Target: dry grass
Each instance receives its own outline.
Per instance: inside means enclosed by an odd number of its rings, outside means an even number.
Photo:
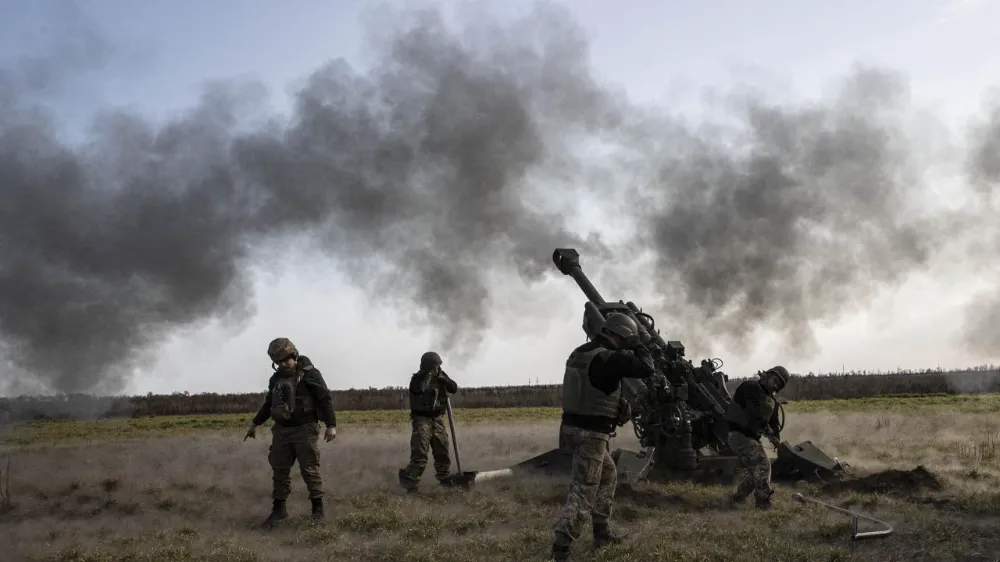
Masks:
[[[241,424],[226,432],[211,428],[156,439],[91,441],[45,445],[10,446],[12,507],[0,516],[0,544],[5,560],[68,562],[203,560],[218,561],[344,560],[407,561],[546,560],[552,527],[565,495],[565,481],[514,481],[490,483],[470,492],[434,488],[429,467],[424,495],[405,497],[395,483],[395,470],[407,462],[408,434],[404,425],[344,425],[336,442],[322,445],[328,504],[326,521],[311,523],[303,484],[294,471],[289,524],[268,534],[255,528],[269,510],[270,474],[266,459],[269,434],[262,431],[258,440],[243,442]],[[925,465],[945,482],[943,490],[901,489],[872,493],[846,491],[825,493],[808,486],[800,489],[844,506],[855,506],[896,526],[893,536],[848,546],[848,519],[817,506],[797,504],[789,495],[798,488],[778,485],[777,509],[764,513],[724,507],[729,488],[683,484],[643,485],[637,492],[621,493],[615,507],[615,522],[633,534],[626,543],[595,554],[584,535],[576,549],[581,561],[680,561],[995,560],[1000,549],[995,517],[1000,503],[1000,416],[991,413],[959,412],[931,406],[917,409],[873,412],[789,412],[785,438],[793,442],[810,439],[864,472]],[[557,421],[459,424],[459,434],[465,469],[483,470],[509,465],[555,446]],[[621,447],[635,447],[629,426],[616,441]]]

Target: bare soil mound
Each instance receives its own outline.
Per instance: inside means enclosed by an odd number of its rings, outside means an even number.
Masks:
[[[921,465],[911,470],[887,470],[856,478],[849,478],[839,481],[831,482],[823,487],[823,491],[832,493],[843,492],[877,493],[906,496],[910,496],[926,491],[939,491],[944,489],[944,482],[938,477]]]

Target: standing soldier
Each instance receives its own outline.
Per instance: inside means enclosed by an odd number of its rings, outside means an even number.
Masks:
[[[790,373],[782,366],[776,366],[764,372],[758,380],[746,380],[738,386],[725,416],[729,426],[728,443],[746,470],[746,475],[732,495],[731,502],[735,505],[746,499],[753,493],[755,497],[755,507],[763,509],[770,509],[773,490],[770,484],[771,466],[760,439],[766,431],[772,443],[777,444],[779,440],[778,410],[775,406],[776,394],[786,386]]]
[[[336,420],[331,394],[321,373],[306,356],[300,356],[294,344],[288,338],[277,338],[269,343],[268,352],[275,373],[270,377],[264,403],[250,424],[245,438],[255,438],[256,428],[273,417],[272,438],[268,459],[273,472],[273,509],[263,525],[270,528],[287,517],[286,500],[290,492],[292,466],[298,460],[301,476],[307,487],[314,520],[323,518],[323,492],[318,441],[321,421],[325,423],[325,441],[329,442],[336,438]]]
[[[413,374],[409,386],[409,403],[411,412],[412,428],[410,447],[410,461],[407,467],[398,471],[399,481],[408,493],[415,493],[428,460],[428,449],[433,453],[435,476],[442,485],[447,485],[450,474],[450,464],[448,436],[442,417],[446,409],[447,394],[456,394],[458,386],[441,368],[442,360],[438,353],[430,351],[422,355],[418,372]]]
[[[617,469],[610,455],[610,436],[616,427],[628,422],[621,394],[621,379],[626,378],[646,378],[655,373],[649,351],[638,344],[638,327],[633,319],[622,313],[611,313],[604,322],[599,335],[574,350],[567,359],[563,385],[563,409],[560,443],[573,450],[573,466],[569,493],[561,515],[556,524],[552,553],[554,561],[568,561],[572,543],[579,537],[583,524],[589,515],[592,521],[594,544],[595,548],[620,541],[622,537],[612,532],[609,524],[617,481]]]

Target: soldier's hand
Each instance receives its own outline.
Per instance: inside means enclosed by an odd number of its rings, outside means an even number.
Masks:
[[[655,368],[652,356],[648,349],[644,346],[640,346],[634,349],[635,356],[652,370],[656,369]]]
[[[776,449],[778,448],[780,444],[780,440],[778,436],[773,435],[769,435],[768,438],[773,447]]]
[[[631,408],[629,402],[621,398],[620,403],[619,415],[618,417],[617,424],[619,427],[623,426],[631,420]]]
[[[336,427],[327,427],[324,436],[324,441],[329,442],[336,438]]]
[[[255,439],[255,434],[256,426],[252,423],[251,423],[247,430],[246,434],[244,438],[244,442],[247,438],[254,439]]]

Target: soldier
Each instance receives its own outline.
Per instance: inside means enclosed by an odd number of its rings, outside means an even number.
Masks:
[[[415,493],[428,460],[428,449],[433,453],[435,476],[442,485],[448,485],[450,473],[450,464],[448,436],[442,417],[446,410],[447,394],[456,394],[458,386],[441,368],[442,360],[438,353],[431,351],[422,354],[419,371],[413,374],[409,386],[409,402],[411,413],[412,432],[410,446],[410,461],[407,467],[399,470],[399,482],[408,493]]]
[[[307,487],[314,520],[324,516],[322,499],[324,495],[320,470],[320,453],[318,443],[321,421],[326,425],[324,440],[329,442],[336,438],[336,420],[331,394],[321,373],[306,356],[300,356],[294,344],[288,338],[277,338],[269,343],[268,352],[275,373],[268,380],[268,391],[262,406],[251,422],[245,438],[255,438],[256,428],[273,417],[272,438],[268,459],[273,472],[273,509],[263,525],[269,529],[287,517],[286,500],[290,492],[292,466],[298,460],[301,476]]]
[[[746,475],[731,497],[732,505],[738,504],[746,499],[753,493],[755,497],[755,508],[770,509],[773,490],[770,484],[771,466],[760,439],[766,431],[770,440],[776,447],[779,440],[778,410],[775,406],[776,393],[784,388],[789,378],[789,372],[782,366],[776,366],[764,372],[758,380],[746,380],[738,386],[726,414],[726,419],[729,426],[728,443],[746,470]]]
[[[615,429],[628,421],[621,395],[621,379],[626,378],[646,378],[654,373],[652,359],[648,351],[638,344],[638,327],[633,319],[622,313],[611,313],[605,320],[598,335],[591,341],[576,348],[567,359],[563,385],[563,408],[560,443],[573,450],[573,467],[569,493],[561,515],[556,524],[552,555],[555,561],[568,561],[571,544],[579,537],[583,525],[589,515],[592,522],[595,549],[619,541],[623,538],[612,531],[609,524],[617,481],[617,470],[609,451],[610,436]]]

